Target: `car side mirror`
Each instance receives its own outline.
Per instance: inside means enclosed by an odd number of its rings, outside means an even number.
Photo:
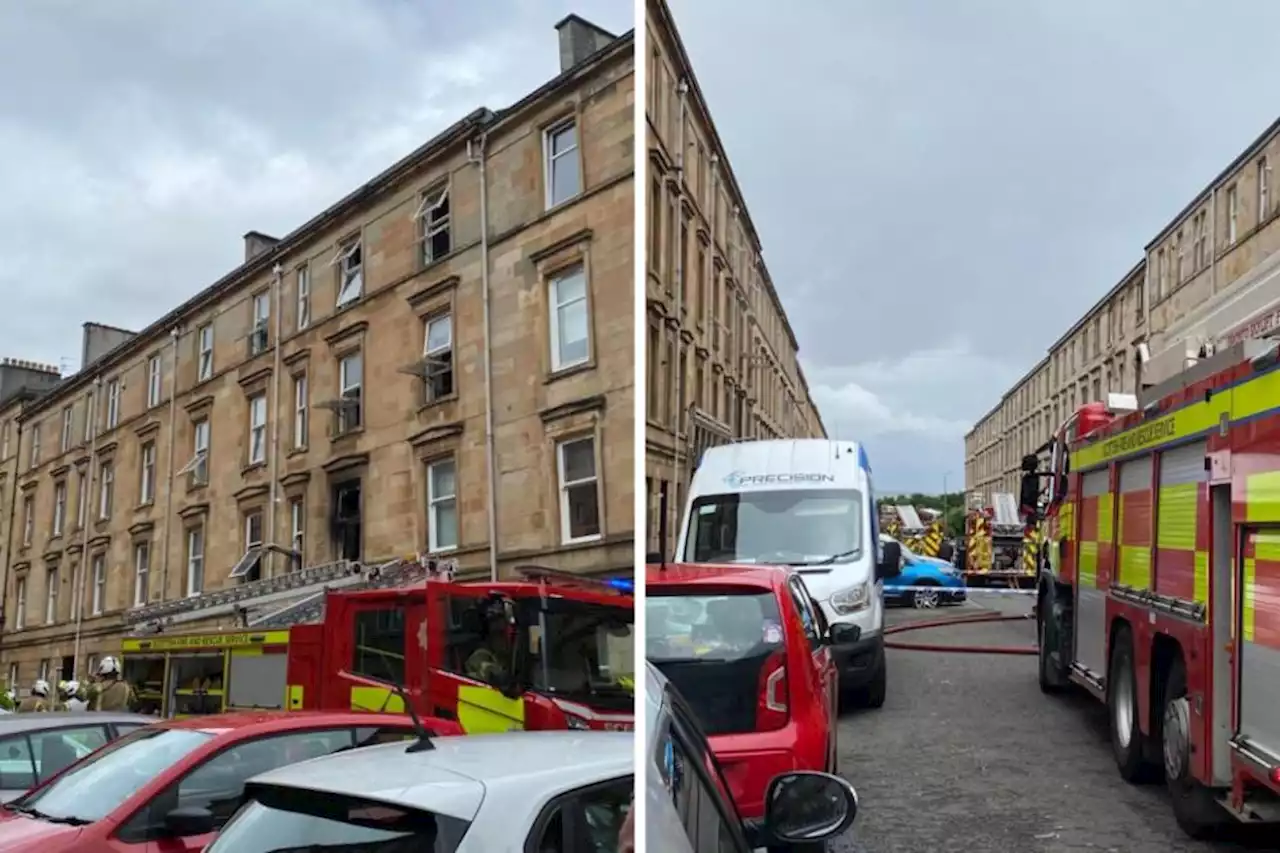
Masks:
[[[832,774],[816,772],[792,772],[774,777],[769,784],[765,799],[764,829],[771,841],[784,845],[815,844],[835,838],[845,832],[854,822],[858,809],[858,798],[855,790],[849,782]]]
[[[846,645],[855,643],[859,641],[861,637],[861,627],[857,625],[842,623],[834,623],[830,628],[828,635],[831,644],[836,645]]]
[[[876,569],[876,580],[884,580],[896,578],[901,575],[902,557],[901,545],[895,541],[882,543],[881,548],[881,560]]]
[[[217,823],[214,815],[209,809],[198,807],[181,807],[170,811],[165,816],[164,822],[167,829],[176,836],[182,837],[202,835],[214,832],[217,828]]]

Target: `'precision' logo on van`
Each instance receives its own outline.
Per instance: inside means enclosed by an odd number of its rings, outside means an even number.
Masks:
[[[738,471],[733,471],[724,478],[724,482],[731,488],[777,484],[818,483],[835,483],[834,475],[822,473],[788,473],[766,474],[748,474]]]

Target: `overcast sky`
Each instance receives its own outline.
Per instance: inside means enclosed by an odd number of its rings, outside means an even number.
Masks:
[[[631,0],[424,0],[172,2],[168,0],[33,0],[0,3],[0,283],[0,355],[79,367],[80,327],[86,319],[139,330],[235,267],[243,258],[242,234],[252,229],[283,236],[478,106],[500,109],[559,73],[556,22],[571,10],[618,34],[634,26]]]
[[[1278,115],[1274,44],[1280,29],[1280,4],[1271,0],[1125,0],[965,0],[811,0],[781,5],[763,0],[668,0],[764,245],[764,256],[796,332],[806,373],[830,433],[867,442],[880,491],[923,490],[958,489],[963,481],[963,434],[1087,310],[1141,258],[1144,245]]]

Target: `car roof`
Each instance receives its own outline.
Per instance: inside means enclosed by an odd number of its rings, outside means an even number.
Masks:
[[[726,564],[694,563],[674,563],[650,564],[646,567],[646,586],[683,585],[697,585],[710,586],[727,585],[753,587],[762,590],[775,590],[781,587],[792,572],[787,566],[736,563]]]
[[[538,793],[570,790],[633,772],[633,735],[628,732],[539,731],[450,736],[431,739],[435,749],[409,753],[405,742],[383,744],[317,758],[269,771],[254,778],[253,783],[361,797],[386,803],[435,812],[465,820],[474,820],[482,802],[490,802],[498,811],[525,806]]]
[[[0,735],[81,725],[112,723],[133,723],[144,725],[156,723],[158,718],[140,714],[91,711],[57,711],[44,713],[16,713],[0,717]]]
[[[192,716],[180,719],[151,720],[156,728],[193,730],[215,735],[233,733],[247,737],[258,734],[282,731],[311,729],[326,726],[348,726],[357,727],[407,724],[411,721],[407,715],[361,711],[304,711],[296,712],[274,711],[256,711]]]

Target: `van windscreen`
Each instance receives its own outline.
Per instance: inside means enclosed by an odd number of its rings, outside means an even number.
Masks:
[[[697,498],[692,505],[684,558],[688,562],[713,563],[768,563],[801,566],[852,561],[862,556],[866,514],[862,492],[852,489],[828,490],[780,490],[709,495]]]
[[[677,687],[703,724],[709,735],[754,731],[762,670],[769,658],[783,646],[783,632],[778,602],[772,592],[751,590],[729,593],[709,593],[692,589],[684,592],[646,591],[646,657]]]

